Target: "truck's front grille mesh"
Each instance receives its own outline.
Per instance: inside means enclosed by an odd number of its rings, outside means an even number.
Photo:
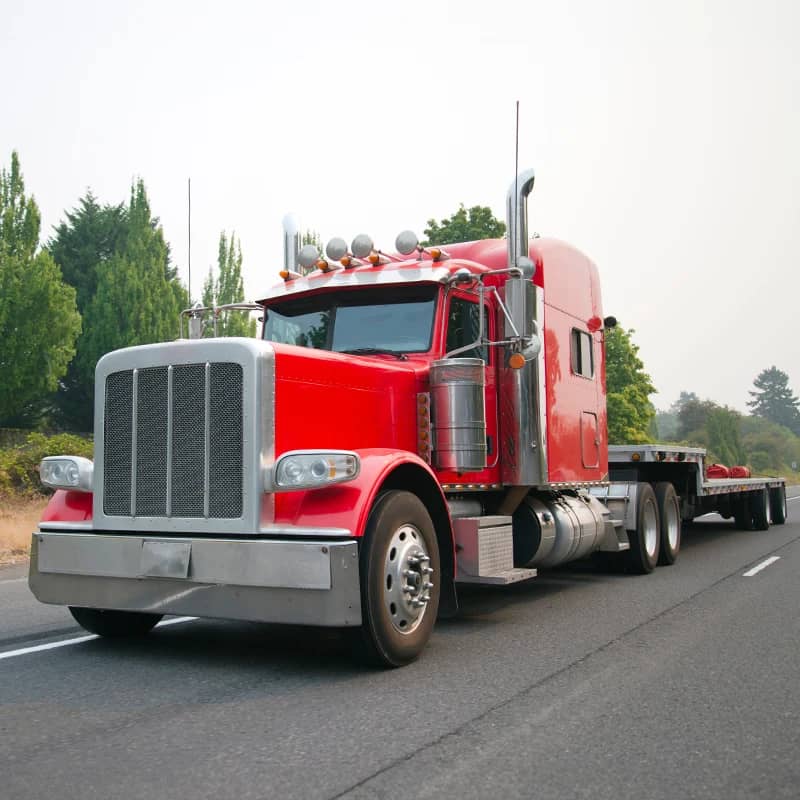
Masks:
[[[239,363],[216,362],[146,368],[111,373],[106,380],[104,419],[104,513],[110,516],[136,516],[229,519],[242,517],[243,504],[243,369]]]

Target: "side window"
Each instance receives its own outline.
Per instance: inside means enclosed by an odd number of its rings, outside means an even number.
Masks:
[[[479,329],[479,306],[476,302],[453,296],[450,301],[447,329],[446,353],[472,343],[478,339]],[[488,347],[483,346],[470,349],[459,354],[460,357],[482,358],[488,364]],[[488,336],[488,321],[484,312],[484,337]]]
[[[591,335],[583,331],[576,329],[572,329],[571,344],[571,362],[573,374],[588,378],[593,378],[594,372],[592,341]]]

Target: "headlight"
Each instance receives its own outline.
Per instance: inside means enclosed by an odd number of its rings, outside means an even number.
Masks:
[[[53,489],[63,489],[82,492],[92,492],[93,479],[93,462],[86,458],[74,456],[55,456],[46,458],[41,461],[39,471],[42,484]]]
[[[269,491],[282,491],[296,489],[316,488],[353,479],[359,474],[360,460],[357,454],[347,451],[292,451],[281,456],[274,465],[272,485],[264,487]]]

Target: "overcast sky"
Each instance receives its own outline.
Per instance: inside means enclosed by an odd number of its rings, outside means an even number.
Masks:
[[[795,0],[610,0],[402,2],[295,0],[286,4],[246,2],[45,2],[0,0],[0,162],[7,168],[13,148],[19,152],[27,187],[42,209],[44,239],[89,186],[102,202],[124,201],[133,177],[142,176],[183,278],[187,280],[187,177],[192,179],[192,292],[196,296],[215,255],[220,230],[237,232],[243,247],[246,294],[250,300],[275,281],[282,262],[281,219],[290,210],[325,239],[368,231],[382,249],[392,249],[396,233],[409,226],[421,235],[427,219],[448,217],[459,205],[489,205],[500,219],[514,167],[514,101],[521,103],[520,166],[536,168],[530,229],[569,241],[586,252],[600,267],[605,311],[631,328],[658,391],[656,406],[667,407],[683,388],[743,410],[755,375],[773,363],[788,373],[795,393],[800,392],[800,258],[800,3]]]

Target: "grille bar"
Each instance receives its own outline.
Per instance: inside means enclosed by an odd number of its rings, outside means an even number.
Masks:
[[[204,387],[205,391],[204,404],[204,493],[203,491],[204,505],[203,511],[205,519],[209,519],[210,487],[210,417],[211,368],[210,362],[206,362],[205,367],[205,380]]]
[[[167,435],[166,472],[167,476],[165,492],[166,517],[172,517],[172,482],[171,478],[172,474],[173,447],[172,443],[173,429],[173,409],[174,387],[174,368],[170,364],[167,371]]]
[[[138,406],[138,382],[139,370],[134,368],[132,376],[132,419],[131,423],[132,427],[131,434],[131,474],[130,505],[130,516],[136,517],[137,474],[138,432],[137,412]]]

